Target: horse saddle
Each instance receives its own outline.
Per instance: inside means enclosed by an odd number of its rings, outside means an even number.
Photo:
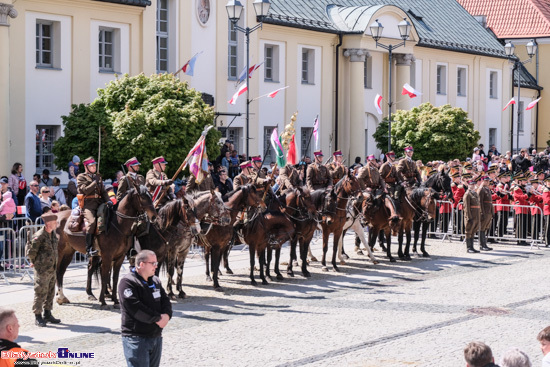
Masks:
[[[66,222],[64,229],[65,233],[71,236],[85,236],[84,216],[79,211],[78,215],[71,214]]]

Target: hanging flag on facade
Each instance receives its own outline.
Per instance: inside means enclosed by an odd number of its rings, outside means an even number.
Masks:
[[[238,98],[241,95],[248,90],[246,84],[243,84],[239,89],[232,97],[231,100],[228,101],[229,104],[235,105]]]
[[[419,95],[423,95],[419,91],[415,89],[407,83],[405,83],[403,87],[402,94],[403,95],[409,95],[410,98],[413,98]]]
[[[378,93],[375,98],[374,103],[376,109],[378,113],[378,114],[382,115],[383,113],[383,112],[380,105],[382,100],[382,95],[381,97]]]
[[[275,152],[276,156],[276,162],[279,167],[284,167],[286,164],[285,156],[284,155],[284,151],[281,143],[280,138],[278,135],[277,128],[274,128],[270,139],[271,144]]]
[[[290,86],[286,86],[282,88],[280,88],[268,94],[267,95],[268,98],[274,98],[277,94],[280,91],[285,89],[289,87]]]
[[[296,146],[295,139],[295,134],[293,134],[290,141],[289,146],[289,148],[287,154],[287,162],[293,165],[297,164]]]
[[[203,51],[197,53],[177,72],[182,71],[184,72],[182,73],[192,76],[194,75],[194,69],[196,60],[199,55],[203,53]]]
[[[541,98],[539,98],[535,100],[530,103],[529,104],[526,109],[526,110],[530,110],[531,109],[539,102]]]
[[[237,85],[243,82],[246,78],[246,64],[243,68],[243,69],[239,75],[237,83]],[[262,62],[258,64],[255,64],[249,67],[249,78],[251,78],[254,71],[258,69],[264,62]]]
[[[502,111],[504,111],[512,104],[516,104],[515,99],[516,98],[512,98],[506,105],[503,109]]]
[[[318,138],[319,124],[319,120],[318,116],[317,116],[314,121],[313,135],[315,139],[315,149],[318,150],[318,143],[319,139]]]

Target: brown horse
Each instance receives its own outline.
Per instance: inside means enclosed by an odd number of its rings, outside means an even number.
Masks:
[[[393,206],[388,197],[378,196],[368,190],[362,193],[364,198],[362,205],[362,211],[363,218],[369,227],[369,246],[372,250],[374,246],[379,233],[383,230],[387,244],[386,251],[387,256],[391,262],[397,261],[392,257],[390,249],[391,245],[391,232],[397,230],[398,226],[398,217],[394,216],[390,210]]]
[[[432,188],[425,188],[429,191],[428,198],[426,204],[422,209],[422,211],[417,211],[413,223],[414,235],[413,252],[417,254],[417,242],[419,238],[420,232],[422,230],[422,235],[420,247],[423,257],[427,257],[431,256],[425,251],[425,241],[429,223],[435,219],[437,214],[437,209],[436,200],[440,199],[439,193]]]
[[[182,287],[182,279],[184,264],[191,247],[201,229],[198,223],[202,222],[212,226],[215,222],[221,225],[227,225],[231,222],[230,212],[225,206],[220,193],[215,191],[207,191],[205,192],[199,192],[191,196],[186,195],[184,203],[180,200],[175,201],[173,205],[177,210],[167,207],[167,216],[164,216],[164,208],[159,211],[159,217],[157,220],[161,228],[165,228],[168,244],[168,253],[164,264],[168,274],[167,289],[167,295],[172,299],[176,298],[173,290],[174,283],[178,292],[178,298],[185,298],[186,295]],[[187,217],[197,221],[197,228],[187,226],[182,220],[169,214],[172,212],[179,213],[186,202],[188,202]],[[177,273],[177,279],[175,284],[173,280],[174,268]]]
[[[207,280],[213,281],[214,288],[218,291],[222,291],[218,281],[219,271],[219,267],[222,255],[233,235],[234,230],[233,226],[245,211],[248,218],[252,218],[261,207],[265,208],[265,204],[253,185],[244,185],[228,194],[228,199],[226,206],[231,214],[231,224],[223,226],[216,224],[212,226],[206,234],[199,234],[198,240],[198,244],[205,248],[206,272]],[[210,274],[209,262],[211,258],[212,278]]]
[[[323,222],[321,222],[323,239],[322,271],[328,271],[326,264],[326,254],[328,250],[328,245],[329,235],[333,232],[333,244],[332,263],[334,271],[339,271],[336,261],[339,241],[342,235],[344,226],[346,221],[346,216],[347,212],[346,208],[349,200],[360,191],[360,186],[356,177],[348,170],[348,175],[341,179],[327,195],[325,201],[325,205],[322,211]]]
[[[132,188],[119,204],[115,215],[111,216],[108,233],[100,233],[96,238],[100,252],[101,260],[97,257],[93,257],[89,264],[86,291],[90,299],[96,299],[91,290],[91,276],[93,271],[101,269],[101,288],[99,300],[102,308],[108,308],[105,298],[111,270],[113,283],[112,298],[116,309],[118,308],[117,289],[120,269],[130,245],[128,239],[132,234],[132,226],[139,217],[145,215],[154,220],[157,214],[150,195],[144,185],[138,188]],[[76,250],[85,254],[85,236],[66,233],[64,227],[72,211],[68,210],[58,213],[58,220],[60,225],[56,231],[59,237],[58,254],[58,268],[56,268],[58,292],[57,302],[61,304],[71,302],[63,295],[63,276]]]

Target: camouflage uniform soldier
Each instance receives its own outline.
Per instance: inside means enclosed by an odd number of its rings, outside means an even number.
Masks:
[[[186,192],[189,193],[208,191],[215,190],[216,188],[211,173],[213,166],[211,162],[208,162],[208,166],[209,172],[204,178],[200,184],[197,184],[195,176],[192,175],[189,179],[186,188]]]
[[[96,213],[99,207],[102,203],[106,203],[111,208],[113,205],[104,187],[102,179],[100,175],[96,173],[97,168],[97,164],[94,158],[90,157],[83,161],[85,172],[78,175],[77,182],[78,193],[84,195],[84,203],[83,208],[86,232],[86,251],[89,256],[95,256],[98,254],[97,250],[93,250],[93,246],[97,223]]]
[[[140,164],[135,156],[125,162],[125,166],[126,166],[128,170],[127,175],[123,176],[119,182],[118,188],[116,196],[117,203],[121,201],[126,194],[128,190],[135,187],[138,188],[142,185],[145,185],[145,178],[138,173],[140,168]]]
[[[413,152],[414,152],[412,146],[410,146],[405,148],[405,153],[406,157],[400,160],[399,165],[398,163],[397,170],[399,174],[401,174],[409,185],[413,185],[416,184],[420,185],[421,181],[421,176],[419,171],[414,160],[412,160]]]
[[[252,167],[250,161],[246,161],[240,164],[241,172],[240,174],[234,177],[233,182],[233,190],[237,190],[240,187],[246,185],[250,183],[250,170]]]
[[[397,171],[397,167],[394,163],[395,158],[395,154],[392,150],[386,154],[387,160],[380,168],[379,172],[383,180],[385,181],[387,189],[393,199],[399,202],[400,196],[403,188],[402,184],[404,180],[403,176]]]
[[[280,185],[279,189],[282,194],[284,191],[291,188],[295,188],[303,186],[303,181],[300,177],[299,172],[290,164],[288,164],[280,169],[279,181]]]
[[[47,322],[58,324],[62,321],[52,316],[53,300],[55,294],[56,272],[58,253],[58,240],[55,231],[57,227],[57,216],[51,213],[42,215],[44,227],[35,233],[29,246],[27,255],[31,263],[35,270],[34,285],[34,299],[32,308],[35,315],[35,324],[40,327],[45,327]],[[44,308],[44,317],[42,317],[42,311]]]
[[[386,185],[379,172],[379,168],[374,155],[367,156],[367,165],[360,169],[357,178],[362,189],[370,188],[374,192],[381,189],[386,191]]]
[[[314,152],[315,161],[308,166],[306,174],[306,182],[308,189],[313,191],[319,189],[325,188],[332,189],[333,181],[329,171],[326,166],[322,165],[323,155],[322,151],[318,151]]]
[[[343,159],[342,152],[339,150],[333,153],[333,162],[327,165],[333,181],[333,184],[335,184],[347,174],[347,168],[342,163]]]
[[[491,226],[494,213],[492,198],[492,193],[488,186],[489,186],[490,179],[488,176],[484,176],[481,180],[481,185],[477,191],[479,197],[481,209],[481,218],[479,235],[480,245],[480,249],[484,251],[489,251],[493,249],[487,246],[487,232]]]
[[[474,249],[474,238],[480,227],[481,212],[479,196],[475,189],[476,180],[468,180],[468,189],[463,198],[464,214],[465,232],[466,236],[467,252],[470,253],[478,253],[479,251]]]
[[[162,207],[167,201],[176,199],[171,185],[172,185],[173,181],[167,177],[164,171],[167,163],[162,155],[152,160],[153,168],[147,172],[145,185],[151,194],[154,203],[157,208]],[[166,193],[159,202],[159,199],[165,190]]]

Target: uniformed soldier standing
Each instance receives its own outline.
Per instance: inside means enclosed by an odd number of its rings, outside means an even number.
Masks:
[[[308,189],[313,191],[319,189],[332,189],[333,181],[329,171],[326,166],[322,162],[323,158],[323,154],[321,150],[314,152],[315,161],[308,166],[306,174],[306,182]]]
[[[186,193],[190,194],[195,192],[199,192],[215,190],[216,186],[214,183],[211,172],[213,166],[211,162],[208,162],[208,167],[209,171],[200,184],[197,184],[195,175],[194,177],[192,174],[188,181],[186,188]]]
[[[404,178],[409,185],[415,185],[413,184],[421,185],[421,176],[416,165],[416,163],[412,158],[414,151],[412,146],[404,148],[405,154],[405,158],[401,159],[398,165],[397,170]]]
[[[102,203],[106,203],[111,208],[113,205],[104,186],[101,176],[96,172],[97,168],[97,164],[94,158],[90,157],[83,161],[85,172],[78,175],[77,182],[78,193],[84,195],[84,203],[83,208],[86,233],[86,251],[89,256],[95,256],[99,253],[93,249],[93,244],[97,223],[96,213],[98,208]]]
[[[359,170],[358,176],[357,178],[362,189],[370,188],[374,192],[381,189],[381,190],[386,191],[386,185],[379,172],[379,168],[374,155],[367,156],[367,164]]]
[[[343,159],[342,152],[340,150],[333,152],[333,161],[327,165],[327,169],[328,168],[331,175],[332,179],[334,185],[347,174],[347,168],[343,164]]]
[[[53,306],[53,299],[55,295],[56,273],[58,254],[58,240],[55,231],[57,227],[57,215],[49,213],[41,216],[45,226],[34,234],[28,252],[28,257],[35,270],[34,283],[34,299],[32,308],[35,315],[35,324],[40,327],[45,327],[47,322],[58,324],[61,320],[54,318],[51,313]],[[42,317],[42,311],[44,308],[44,317]]]
[[[250,161],[245,161],[240,164],[241,172],[240,174],[234,177],[233,182],[233,190],[237,190],[240,187],[246,185],[251,182],[250,181],[250,170],[252,167],[252,163],[251,165]]]
[[[403,186],[402,185],[404,181],[404,177],[397,171],[397,167],[394,163],[395,159],[395,154],[392,150],[386,154],[387,161],[380,166],[379,172],[386,185],[388,191],[392,199],[399,203],[400,198]]]
[[[148,171],[146,175],[146,186],[152,196],[153,202],[157,208],[162,207],[167,201],[175,199],[175,195],[171,186],[173,181],[167,177],[164,171],[167,163],[163,156],[160,156],[152,160],[153,168]],[[166,191],[164,196],[161,195]],[[162,196],[162,199],[158,200]]]
[[[481,212],[479,196],[475,189],[475,181],[472,179],[468,181],[468,189],[463,197],[464,213],[465,230],[467,249],[467,253],[478,253],[479,251],[474,249],[474,238],[480,227],[480,216]]]
[[[140,164],[136,157],[133,157],[125,162],[125,166],[127,167],[128,171],[126,175],[122,177],[119,183],[118,190],[116,196],[117,203],[121,201],[122,199],[131,188],[138,188],[142,185],[145,185],[145,178],[138,173],[140,168]]]
[[[481,184],[477,191],[479,198],[481,209],[481,216],[479,234],[480,250],[485,251],[489,251],[493,249],[487,246],[487,231],[491,228],[492,221],[494,214],[494,209],[492,201],[492,193],[488,186],[489,186],[490,179],[487,175],[481,178]]]

